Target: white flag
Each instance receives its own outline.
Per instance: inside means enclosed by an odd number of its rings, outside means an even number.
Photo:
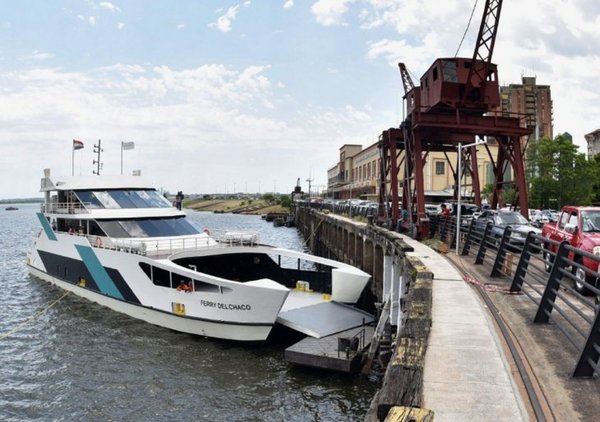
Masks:
[[[135,144],[133,143],[135,142],[122,142],[122,149],[125,150],[129,150],[134,149]]]

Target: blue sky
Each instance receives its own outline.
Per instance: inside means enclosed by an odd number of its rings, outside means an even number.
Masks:
[[[290,192],[299,177],[305,190],[310,174],[316,187],[326,185],[326,170],[338,160],[338,148],[345,143],[372,144],[383,130],[400,124],[402,87],[397,68],[398,60],[406,63],[416,81],[436,57],[454,56],[467,23],[475,0],[419,1],[384,0],[118,1],[0,0],[0,177],[11,182],[0,185],[0,198],[37,196],[42,169],[49,166],[55,174],[71,174],[71,138],[82,139],[86,148],[75,153],[76,174],[92,174],[92,144],[102,138],[104,174],[120,173],[120,141],[135,141],[136,149],[124,153],[124,171],[141,170],[144,176],[166,190],[192,193],[277,191]],[[505,0],[494,55],[502,83],[519,83],[522,75],[537,76],[537,83],[551,85],[554,104],[554,132],[570,132],[585,153],[584,135],[600,127],[598,72],[600,65],[600,2],[593,0],[532,0],[520,2]],[[459,56],[471,56],[484,1],[479,0]]]

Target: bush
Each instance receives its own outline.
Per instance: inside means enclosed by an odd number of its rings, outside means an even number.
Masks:
[[[291,204],[291,199],[289,195],[282,195],[279,199],[278,203],[283,207],[288,208],[290,208]]]

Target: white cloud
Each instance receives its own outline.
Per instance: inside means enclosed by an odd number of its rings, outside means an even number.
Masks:
[[[324,26],[336,26],[345,25],[343,18],[348,10],[348,4],[353,2],[355,0],[319,0],[311,6],[311,11],[315,16],[318,23]]]
[[[239,5],[237,5],[229,8],[226,13],[218,18],[217,21],[209,24],[209,27],[213,27],[217,29],[222,32],[228,32],[232,29],[231,25],[233,20],[235,20],[237,13],[238,13]]]
[[[125,23],[121,22],[118,22],[116,27],[117,27],[118,30],[122,30],[125,26]]]
[[[25,57],[25,59],[40,61],[51,59],[55,57],[55,55],[51,53],[47,53],[38,51],[36,50],[30,55]]]
[[[110,11],[113,12],[119,12],[121,11],[119,7],[110,2],[106,1],[104,1],[99,3],[99,7]]]
[[[294,3],[294,1],[292,0],[286,0],[283,6],[284,9],[288,9],[293,7]]]
[[[0,197],[33,196],[41,168],[51,167],[56,175],[70,173],[70,139],[78,137],[88,144],[102,138],[105,174],[118,174],[120,162],[118,144],[123,139],[136,140],[135,167],[168,189],[192,192],[209,192],[214,190],[214,180],[230,183],[238,178],[238,187],[245,180],[248,184],[277,178],[279,186],[287,181],[292,185],[298,176],[308,171],[306,162],[295,158],[307,150],[318,151],[311,159],[310,167],[326,169],[331,163],[339,142],[364,142],[365,128],[371,124],[370,110],[352,105],[343,105],[340,109],[291,105],[283,84],[272,82],[269,77],[270,65],[252,66],[236,69],[218,63],[178,70],[167,66],[154,66],[118,64],[81,73],[52,68],[0,73],[0,86],[7,87],[0,91],[0,146],[4,152],[0,157],[0,178],[8,171],[19,183],[0,186]],[[83,164],[75,164],[85,174],[91,173],[91,148],[78,152]],[[11,157],[28,157],[29,166],[16,166]],[[239,170],[232,173],[232,166]]]
[[[96,24],[96,17],[94,16],[89,16],[87,17],[82,15],[78,15],[77,18],[82,21],[89,24],[89,25],[93,25],[92,26]]]
[[[183,29],[185,28],[185,24],[183,23],[179,23],[181,24],[177,24],[176,27],[178,29]]]

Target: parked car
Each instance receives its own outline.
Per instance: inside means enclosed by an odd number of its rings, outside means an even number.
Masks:
[[[514,211],[496,210],[487,210],[482,212],[476,220],[476,226],[478,230],[483,230],[489,221],[493,223],[491,234],[496,241],[498,246],[507,226],[511,228],[511,234],[510,239],[511,249],[521,249],[529,232],[533,232],[538,235],[541,234],[541,230],[529,223],[529,221],[519,213]]]
[[[557,222],[545,224],[542,230],[542,236],[559,242],[568,241],[570,245],[574,247],[595,255],[600,255],[600,207],[590,207],[566,206],[561,209],[560,217]],[[576,278],[582,281],[575,281],[575,289],[581,293],[588,293],[582,280],[594,286],[598,286],[598,280],[591,274],[586,274],[586,270],[573,266],[574,268],[573,272]],[[569,259],[582,265],[594,272],[598,272],[598,262],[584,256],[577,256],[574,252],[570,252]],[[546,271],[550,271],[552,264],[552,255],[546,251],[556,252],[557,247],[549,242],[544,244],[544,259]]]
[[[480,208],[477,205],[469,203],[461,203],[461,227],[467,227],[471,224],[471,220],[474,218],[474,214],[480,212]],[[451,216],[457,216],[458,204],[456,203],[452,203],[448,205],[451,207]]]
[[[441,209],[440,205],[438,204],[425,204],[425,211],[428,217],[432,217],[438,215]]]
[[[530,216],[531,224],[532,224],[537,227],[540,228],[545,224],[549,223],[550,222],[549,213],[546,213],[540,210],[530,210]]]

